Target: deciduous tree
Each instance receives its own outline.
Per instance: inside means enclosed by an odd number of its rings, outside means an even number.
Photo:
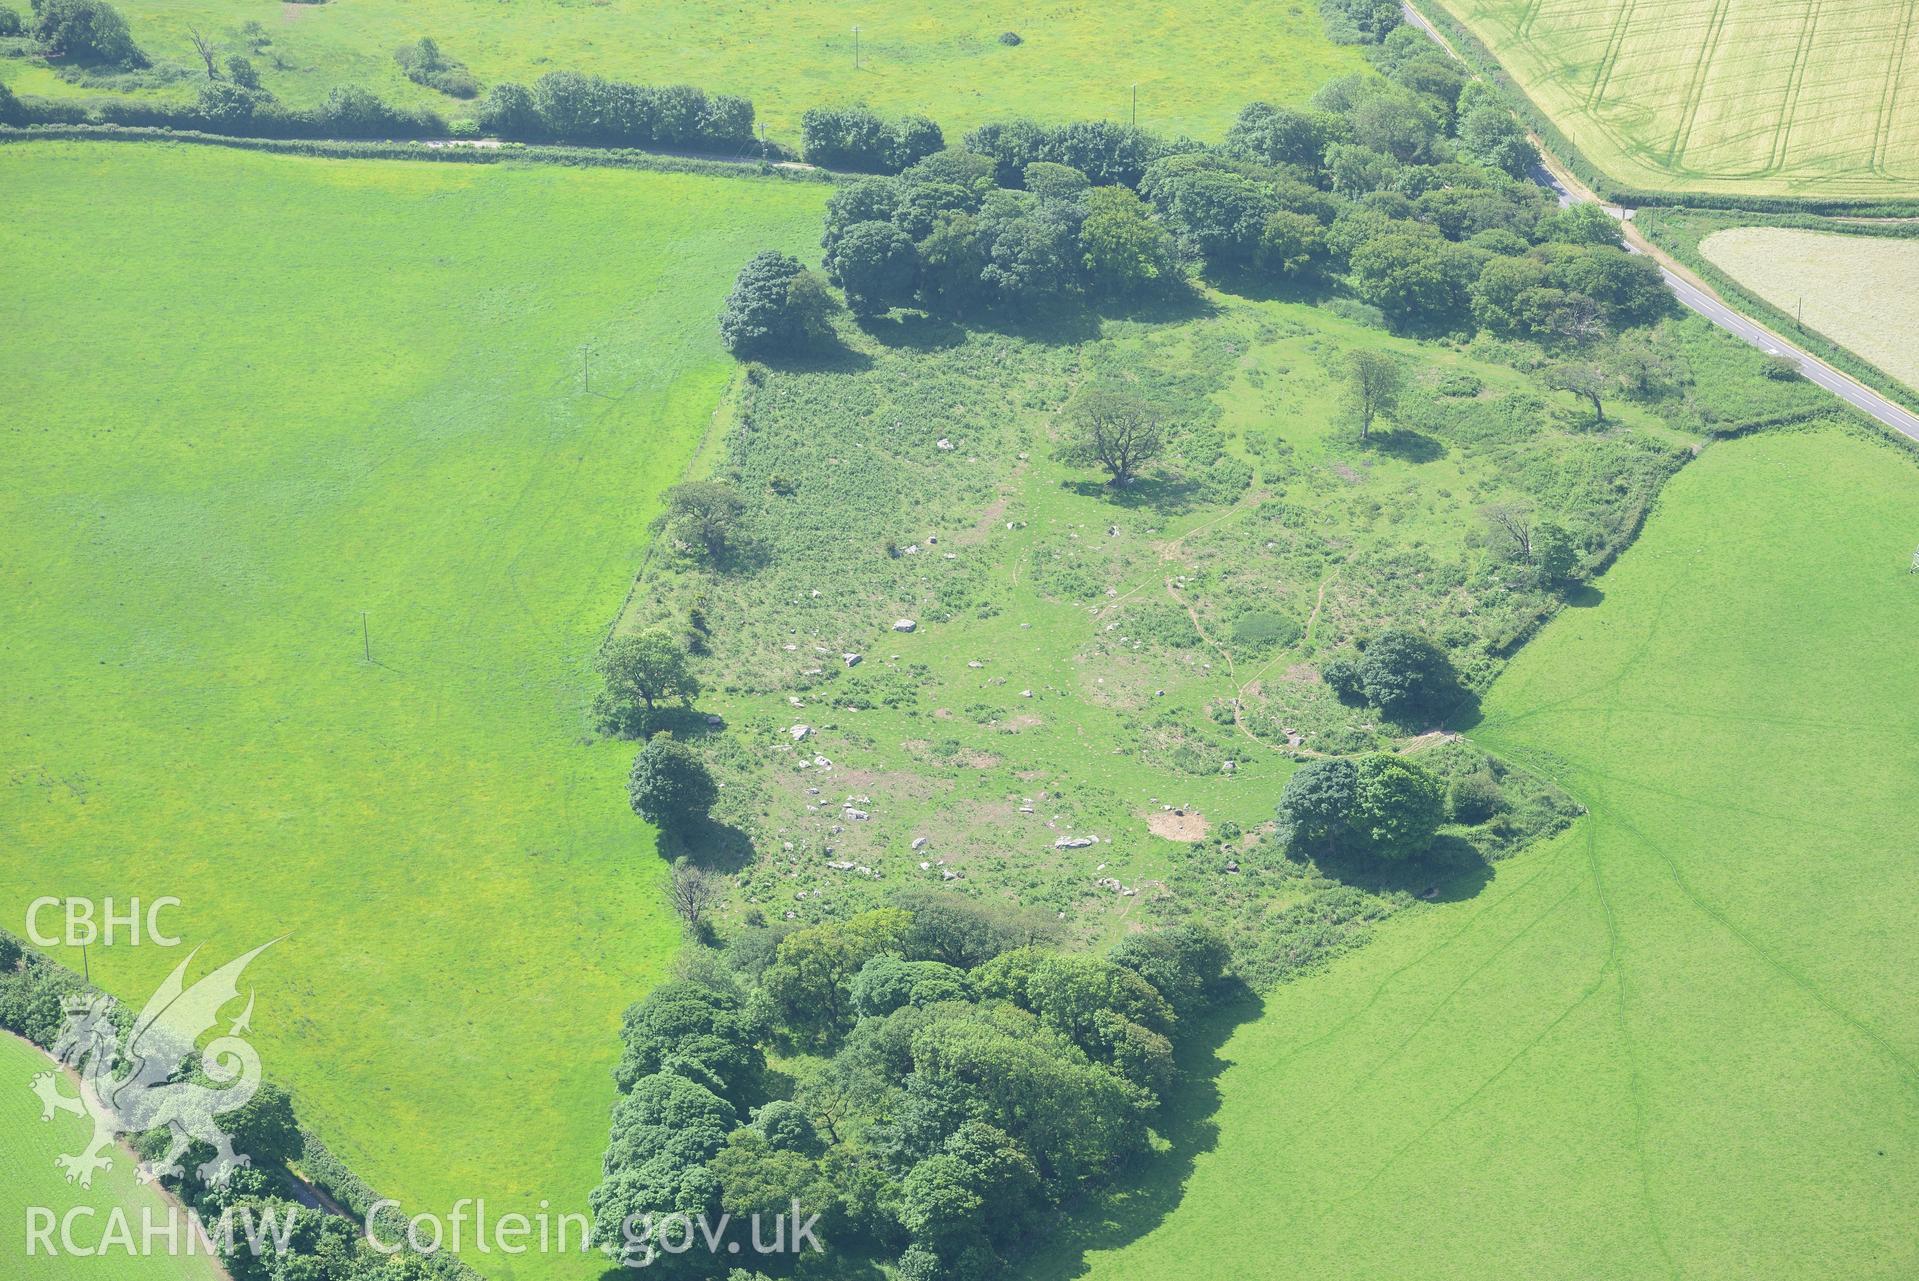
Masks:
[[[634,812],[663,830],[682,832],[704,821],[718,794],[717,785],[703,759],[692,747],[664,733],[651,738],[637,755],[629,777],[629,799]]]
[[[1359,347],[1348,353],[1344,363],[1344,385],[1347,407],[1360,428],[1360,438],[1366,441],[1376,420],[1382,416],[1390,417],[1396,412],[1404,385],[1404,375],[1398,363],[1384,352]]]
[[[1063,461],[1075,466],[1099,466],[1108,472],[1111,487],[1122,488],[1132,484],[1140,469],[1158,458],[1165,448],[1165,436],[1160,409],[1144,400],[1128,393],[1093,387],[1078,394],[1063,414],[1063,438],[1056,455]]]

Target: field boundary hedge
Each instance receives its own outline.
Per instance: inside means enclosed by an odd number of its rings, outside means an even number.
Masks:
[[[279,154],[352,159],[437,161],[455,163],[495,163],[520,162],[746,178],[767,178],[806,182],[842,182],[849,178],[834,171],[746,160],[737,161],[628,148],[607,148],[502,142],[494,147],[474,146],[470,142],[410,140],[372,141],[249,137],[161,127],[108,124],[37,124],[24,127],[0,127],[0,144],[52,140],[79,141],[176,142]]]
[[[1605,201],[1632,207],[1655,206],[1705,208],[1769,213],[1839,214],[1899,216],[1919,214],[1919,198],[1900,200],[1861,198],[1826,199],[1717,193],[1679,189],[1660,191],[1636,188],[1620,183],[1592,162],[1533,100],[1483,41],[1435,0],[1401,0],[1410,9],[1445,36],[1468,67],[1505,91],[1518,117],[1569,170]]]

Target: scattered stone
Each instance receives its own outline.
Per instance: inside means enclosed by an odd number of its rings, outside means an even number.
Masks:
[[[849,652],[842,655],[846,667],[851,668],[860,664],[863,660],[863,655],[859,653],[853,653]]]
[[[1236,772],[1236,761],[1228,760],[1222,763],[1222,772],[1230,774]]]
[[[921,550],[917,544],[912,544],[903,549],[904,553],[908,555],[917,554]]]
[[[948,882],[959,879],[960,874],[955,870],[948,868],[941,868],[941,879]]]
[[[1024,698],[1030,698],[1034,696],[1030,689],[1021,690],[1020,696]]]
[[[902,618],[895,621],[893,628],[894,632],[907,633],[915,632],[917,625],[913,619]]]
[[[725,723],[724,718],[718,715],[708,714],[705,719],[708,727],[714,729],[719,729],[724,727]]]
[[[1227,860],[1224,870],[1228,873],[1236,874],[1240,872],[1240,866],[1237,861]]]
[[[851,861],[827,861],[826,866],[831,869],[841,871],[852,870],[854,865]]]
[[[1090,847],[1098,843],[1098,837],[1069,837],[1063,836],[1056,839],[1054,849],[1069,849]]]
[[[933,865],[930,861],[922,860],[919,864],[920,870],[930,870]]]
[[[811,727],[804,724],[796,724],[789,729],[788,733],[795,742],[803,741],[811,734]]]
[[[967,663],[969,668],[977,669],[981,668],[985,665],[977,660],[972,660]]]
[[[942,437],[936,443],[936,448],[944,452],[952,451],[955,447],[949,439]]]
[[[870,817],[870,812],[847,806],[843,812],[843,816],[852,821],[867,821]]]
[[[929,545],[935,545],[939,542],[937,535],[928,534],[926,541]]]
[[[916,851],[925,847],[928,843],[928,839],[924,837],[914,838],[911,844],[911,848]]]

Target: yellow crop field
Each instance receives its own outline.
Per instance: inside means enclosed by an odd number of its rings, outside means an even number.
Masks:
[[[1716,232],[1702,240],[1699,251],[1713,264],[1782,311],[1800,316],[1805,325],[1843,346],[1909,386],[1919,386],[1919,355],[1909,337],[1919,330],[1919,241],[1847,235],[1779,227],[1747,227]]]
[[[1895,0],[1441,0],[1499,59],[1535,102],[1600,169],[1633,188],[1777,196],[1898,197],[1919,194],[1919,43],[1912,38],[1919,5]]]

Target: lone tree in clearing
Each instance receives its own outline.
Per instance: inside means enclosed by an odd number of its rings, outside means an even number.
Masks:
[[[1445,814],[1445,788],[1438,778],[1411,760],[1389,753],[1374,753],[1356,758],[1328,758],[1309,761],[1288,780],[1278,806],[1280,836],[1290,848],[1302,852],[1356,854],[1395,861],[1417,856],[1429,847]]]
[[[1074,466],[1100,466],[1110,474],[1109,485],[1121,489],[1131,484],[1140,469],[1162,455],[1165,443],[1160,410],[1135,396],[1102,389],[1091,389],[1078,395],[1064,412],[1066,435],[1056,454],[1060,460]]]
[[[1529,510],[1524,507],[1497,503],[1484,509],[1482,515],[1494,532],[1505,540],[1510,556],[1530,564],[1534,561],[1534,532],[1533,519]]]
[[[689,550],[715,564],[725,560],[738,544],[746,505],[738,491],[724,481],[695,481],[674,486],[665,493],[665,509],[656,524]]]
[[[707,909],[720,899],[719,885],[703,870],[683,857],[674,862],[668,889],[669,900],[674,911],[689,929],[697,933],[701,931]]]
[[[1345,364],[1346,395],[1349,411],[1359,424],[1361,441],[1368,440],[1375,420],[1382,416],[1390,417],[1396,413],[1404,383],[1404,376],[1397,362],[1384,353],[1366,349],[1349,352]]]
[[[1603,408],[1603,398],[1609,389],[1612,378],[1610,371],[1598,360],[1576,360],[1563,362],[1550,366],[1544,371],[1543,380],[1550,389],[1569,392],[1586,400],[1592,407],[1595,425],[1604,425],[1606,421]]]
[[[684,832],[704,822],[717,796],[717,786],[705,762],[693,748],[665,733],[650,739],[637,755],[629,777],[629,801],[635,813],[666,832]]]
[[[741,356],[792,352],[827,339],[831,334],[830,316],[836,305],[818,278],[793,257],[773,251],[764,251],[752,257],[739,273],[719,320],[722,339],[730,351]],[[507,99],[501,91],[515,86],[498,86],[481,112],[483,126],[489,115],[513,119],[513,127],[522,131],[531,123],[532,108]]]
[[[690,669],[686,647],[662,626],[638,634],[616,637],[604,649],[596,663],[607,685],[594,704],[596,716],[604,729],[631,734],[643,733],[658,703],[674,697],[688,703],[700,693],[700,685]]]

